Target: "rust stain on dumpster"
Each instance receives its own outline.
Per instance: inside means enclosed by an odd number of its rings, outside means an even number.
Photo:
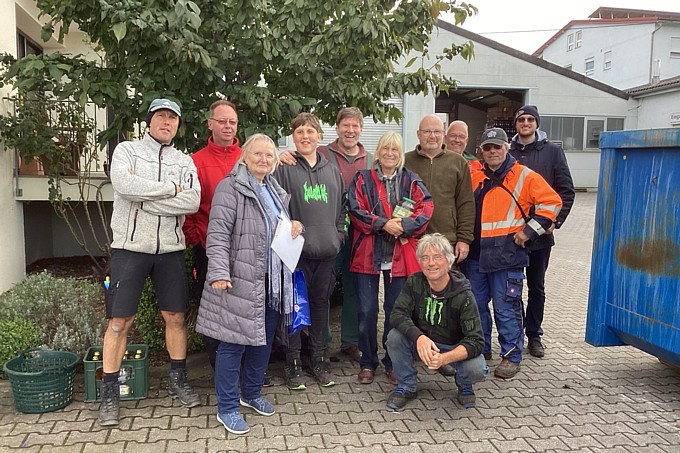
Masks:
[[[626,243],[617,245],[616,250],[616,258],[619,263],[629,268],[655,275],[663,275],[680,277],[680,246],[677,242],[665,239],[631,239]]]

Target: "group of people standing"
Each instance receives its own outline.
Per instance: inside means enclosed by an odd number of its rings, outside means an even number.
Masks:
[[[177,103],[159,98],[149,106],[147,137],[137,142],[120,143],[110,163],[114,197],[111,285],[107,295],[108,326],[104,341],[104,376],[99,424],[113,427],[119,420],[117,377],[127,336],[145,278],[151,276],[166,325],[166,340],[171,360],[169,392],[188,408],[201,402],[187,381],[185,313],[188,297],[182,250],[191,245],[196,267],[195,293],[201,300],[195,331],[204,334],[206,350],[215,372],[218,420],[232,433],[243,434],[250,430],[239,409],[246,406],[263,415],[273,415],[276,407],[260,394],[274,341],[286,351],[285,380],[290,390],[304,390],[309,382],[303,366],[301,333],[287,334],[293,312],[292,275],[270,246],[282,219],[291,220],[291,237],[303,236],[305,240],[298,266],[306,278],[310,309],[308,373],[323,387],[336,384],[329,358],[329,300],[339,271],[342,275],[341,351],[359,363],[358,383],[371,384],[379,367],[378,344],[379,283],[383,278],[383,368],[394,389],[387,401],[389,410],[400,411],[417,393],[415,359],[446,376],[454,376],[459,403],[465,407],[475,406],[474,384],[486,378],[491,355],[492,301],[502,360],[493,373],[507,380],[519,371],[526,332],[531,355],[544,356],[541,325],[545,301],[544,280],[554,228],[560,228],[575,198],[564,152],[537,129],[541,119],[535,106],[524,106],[515,116],[517,131],[511,145],[504,130],[491,127],[482,134],[479,158],[466,153],[469,129],[463,121],[453,121],[446,130],[438,115],[426,115],[419,124],[417,148],[405,154],[400,134],[383,134],[373,155],[365,150],[359,141],[363,128],[363,113],[353,106],[339,110],[336,123],[337,141],[320,146],[322,127],[317,117],[301,112],[291,123],[295,151],[277,155],[275,143],[266,135],[254,134],[240,147],[237,137],[238,117],[236,106],[225,99],[211,105],[208,126],[212,133],[207,146],[190,157],[171,147],[182,114]],[[525,268],[528,276],[529,300],[525,314],[521,296]]]

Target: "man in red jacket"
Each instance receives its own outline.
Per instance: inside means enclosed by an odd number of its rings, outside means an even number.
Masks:
[[[212,133],[207,146],[193,154],[192,158],[197,168],[197,175],[202,188],[199,210],[195,214],[187,216],[183,228],[186,239],[187,246],[192,246],[196,271],[194,293],[199,301],[205,283],[207,268],[207,259],[205,250],[207,230],[212,200],[216,187],[223,178],[229,174],[242,153],[236,135],[238,127],[238,117],[235,106],[232,102],[225,100],[219,100],[210,105],[210,116],[208,120],[208,127]],[[208,337],[204,337],[205,349],[214,370],[216,353],[219,341]]]

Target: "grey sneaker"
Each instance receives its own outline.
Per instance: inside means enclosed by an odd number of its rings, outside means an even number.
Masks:
[[[179,369],[171,369],[169,373],[169,378],[168,393],[173,398],[178,398],[181,404],[185,407],[190,408],[198,406],[201,404],[200,398],[193,390],[188,381],[186,368]]]
[[[117,382],[102,384],[101,389],[101,402],[99,416],[99,422],[101,427],[117,426],[119,423],[119,417],[120,411],[119,404],[120,394],[119,383]]]
[[[514,377],[518,373],[520,369],[520,363],[511,362],[508,358],[503,358],[500,364],[495,368],[494,372],[494,376],[504,379],[510,379]]]

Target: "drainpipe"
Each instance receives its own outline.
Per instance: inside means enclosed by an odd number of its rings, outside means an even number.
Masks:
[[[655,24],[655,28],[651,35],[650,49],[650,53],[649,72],[648,83],[653,83],[653,74],[654,54],[654,50],[655,36],[656,32],[662,28],[662,24],[658,23]]]

